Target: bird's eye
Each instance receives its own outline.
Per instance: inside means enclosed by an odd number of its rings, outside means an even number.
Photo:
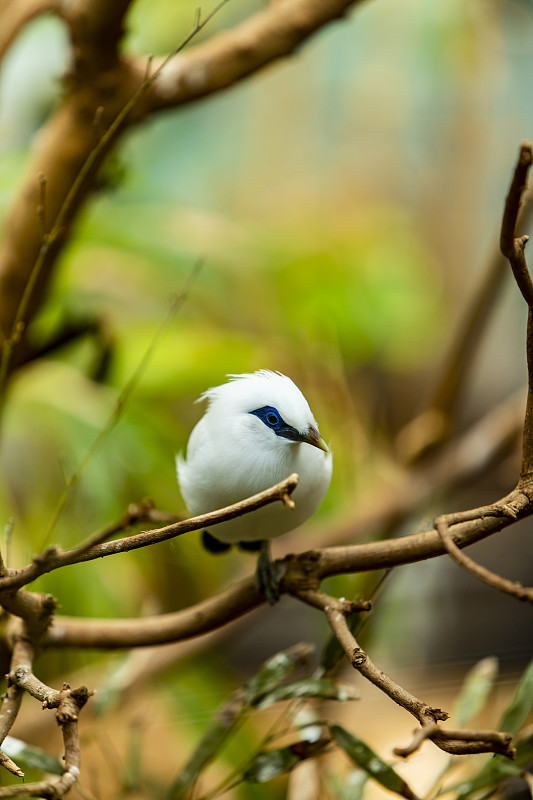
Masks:
[[[249,412],[256,416],[268,427],[278,434],[284,424],[283,419],[277,409],[272,406],[264,406],[251,412]]]

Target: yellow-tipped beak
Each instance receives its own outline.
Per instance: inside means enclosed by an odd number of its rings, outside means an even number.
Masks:
[[[317,429],[310,425],[307,435],[302,437],[302,440],[317,448],[321,450],[325,453],[329,453],[329,449],[327,445]]]

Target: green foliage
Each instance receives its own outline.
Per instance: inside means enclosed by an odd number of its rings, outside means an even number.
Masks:
[[[357,766],[364,770],[371,778],[386,789],[410,800],[416,800],[416,796],[402,777],[388,764],[381,759],[372,748],[362,740],[339,725],[330,725],[330,731],[337,744]]]
[[[490,657],[477,662],[467,674],[460,692],[455,702],[454,709],[454,715],[457,719],[459,725],[463,726],[479,713],[485,706],[492,690],[498,673],[498,664],[496,658]],[[501,730],[509,730],[504,725]]]
[[[2,750],[20,766],[23,768],[28,767],[47,773],[54,775],[62,775],[64,771],[64,766],[60,759],[54,757],[41,748],[30,745],[25,742],[11,736],[7,736],[2,745]]]
[[[289,701],[288,709],[279,719],[292,718],[303,699],[346,701],[356,699],[352,688],[327,679],[319,679],[311,676],[288,683],[286,681],[311,653],[308,645],[298,645],[272,657],[221,707],[203,735],[199,743],[172,785],[169,795],[171,800],[182,798],[198,780],[201,774],[212,761],[220,755],[228,740],[256,709],[261,710]],[[236,769],[235,774],[227,779],[226,784],[236,785],[242,781],[254,783],[264,783],[292,770],[303,760],[316,756],[327,748],[331,738],[322,734],[323,728],[320,723],[310,723],[294,728],[298,741],[289,745],[272,747],[276,736],[274,729],[250,755],[241,755],[245,765]]]

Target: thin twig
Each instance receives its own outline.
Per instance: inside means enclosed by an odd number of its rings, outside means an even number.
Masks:
[[[526,189],[529,170],[533,162],[533,150],[530,142],[524,142],[521,146],[507,197],[506,198],[501,228],[500,245],[502,253],[509,260],[516,281],[528,306],[533,306],[533,283],[525,262],[524,249],[528,240],[528,236],[516,237],[519,213],[523,195]]]
[[[298,475],[294,473],[282,481],[266,490],[225,508],[174,523],[166,526],[108,542],[93,545],[89,543],[69,551],[62,551],[57,547],[52,547],[35,557],[29,565],[20,570],[13,570],[0,579],[0,592],[7,590],[12,591],[28,584],[41,575],[71,564],[80,563],[119,553],[127,552],[171,539],[184,534],[207,527],[244,515],[276,501],[286,502],[286,497],[291,495],[298,484]]]
[[[489,585],[503,592],[511,595],[523,601],[533,602],[533,588],[525,587],[518,581],[511,581],[479,564],[459,549],[455,544],[450,534],[446,515],[435,519],[435,527],[447,551],[451,557],[457,564]]]

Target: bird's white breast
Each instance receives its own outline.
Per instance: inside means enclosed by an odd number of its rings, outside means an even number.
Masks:
[[[332,456],[307,443],[289,441],[278,436],[250,412],[256,407],[286,400],[284,395],[271,401],[268,395],[263,399],[254,395],[249,401],[250,409],[232,411],[231,403],[213,401],[192,432],[187,449],[186,459],[177,457],[178,476],[182,494],[190,512],[196,515],[227,506],[265,489],[295,472],[299,474],[299,483],[293,495],[296,508],[290,509],[278,502],[238,518],[212,527],[210,532],[223,542],[251,541],[274,538],[299,526],[317,510],[329,486],[332,470]],[[288,378],[279,376],[291,384],[302,399],[310,419],[314,421],[305,399]],[[245,388],[243,384],[243,407],[247,409]],[[300,400],[296,394],[289,400]],[[279,387],[286,391],[284,384]]]

